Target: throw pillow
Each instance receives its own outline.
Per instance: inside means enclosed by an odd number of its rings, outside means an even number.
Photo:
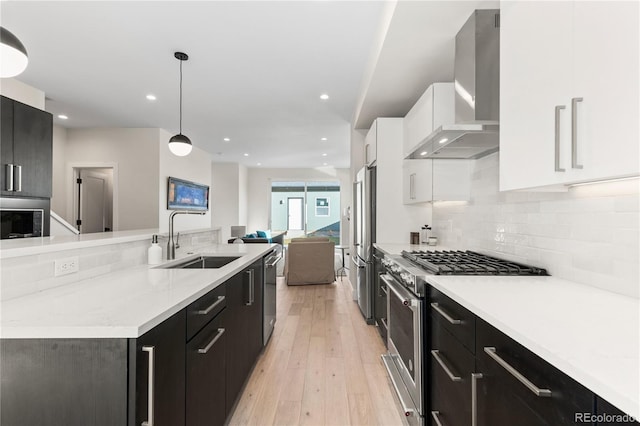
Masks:
[[[258,230],[257,233],[258,238],[262,238],[271,239],[271,234],[270,230],[262,231]]]

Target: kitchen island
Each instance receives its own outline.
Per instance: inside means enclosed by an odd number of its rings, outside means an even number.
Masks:
[[[264,257],[273,250],[270,244],[211,245],[193,254],[184,253],[182,258],[159,266],[139,265],[4,301],[1,306],[2,404],[1,423],[8,425],[36,424],[49,425],[138,425],[145,421],[156,426],[167,425],[201,424],[202,418],[221,425],[233,411],[236,402],[262,348],[262,296]],[[206,269],[173,269],[169,267],[199,255],[238,258],[219,268]]]
[[[428,275],[426,279],[429,285],[469,311],[473,314],[616,407],[636,419],[640,418],[640,300],[551,276],[514,277],[508,276],[464,276]],[[439,246],[432,247],[391,244],[375,244],[376,248],[387,255],[399,255],[402,250],[444,250]]]

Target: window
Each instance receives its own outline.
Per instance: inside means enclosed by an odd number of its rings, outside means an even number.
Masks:
[[[325,217],[330,215],[330,212],[329,199],[324,197],[320,198],[321,197],[317,197],[315,200],[315,215],[318,217],[324,216]]]

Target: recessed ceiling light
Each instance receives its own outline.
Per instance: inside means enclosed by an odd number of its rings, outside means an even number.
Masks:
[[[325,162],[324,164],[323,162],[323,166],[327,166],[329,164]]]
[[[325,157],[327,156],[327,153],[323,153],[322,156]]]
[[[329,99],[329,95],[325,93],[324,93],[320,95],[320,99],[323,100],[327,100]]]
[[[68,119],[68,116],[64,115],[65,114],[62,114],[58,115],[58,118],[65,120]]]
[[[247,157],[250,155],[247,153],[242,154],[246,157]]]
[[[448,138],[442,138],[439,142],[439,144],[443,144],[448,141]]]
[[[263,164],[259,162],[258,161],[257,166],[261,166]]]
[[[327,138],[326,137],[322,137],[321,140],[323,141],[327,141]]]
[[[147,100],[154,101],[157,99],[155,95],[151,94],[147,94],[146,97]]]
[[[226,137],[222,139],[226,142],[229,142],[230,140],[230,138]]]
[[[427,153],[427,151],[424,151],[420,153],[421,156],[425,156]]]

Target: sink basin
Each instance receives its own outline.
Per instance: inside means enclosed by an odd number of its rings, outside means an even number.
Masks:
[[[170,269],[195,269],[216,268],[220,268],[239,258],[241,256],[198,256],[198,257],[176,264],[169,266],[165,266],[165,268]]]

